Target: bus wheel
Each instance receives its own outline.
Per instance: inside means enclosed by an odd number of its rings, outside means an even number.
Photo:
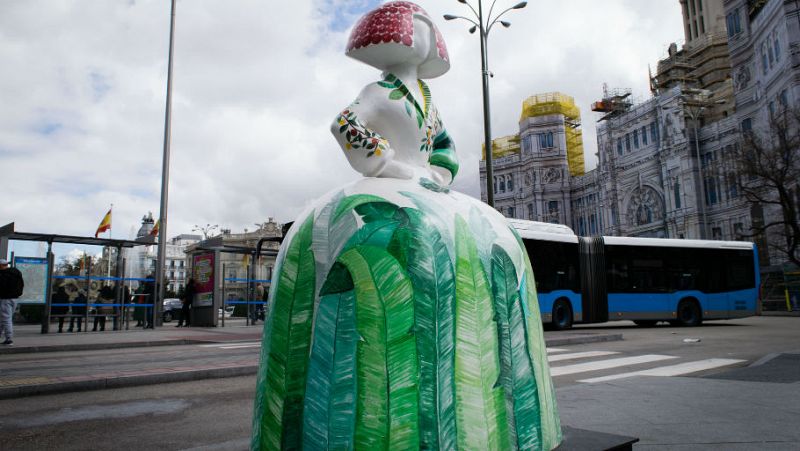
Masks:
[[[677,310],[677,324],[681,326],[690,327],[699,326],[702,322],[701,312],[697,303],[692,300],[684,300],[679,303]]]
[[[573,322],[573,314],[572,309],[568,301],[564,299],[559,299],[554,303],[552,311],[552,327],[556,330],[562,330],[571,329]]]
[[[633,321],[637,326],[644,327],[652,327],[656,325],[657,321],[655,320],[635,320]]]

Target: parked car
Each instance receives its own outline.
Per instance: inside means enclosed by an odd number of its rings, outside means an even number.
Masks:
[[[166,323],[170,322],[174,319],[180,318],[182,305],[182,301],[177,298],[166,298],[163,303],[162,316],[162,321]]]
[[[224,314],[224,318],[230,318],[232,315],[234,311],[234,306],[226,306],[225,312]],[[224,309],[220,308],[218,310],[218,314],[220,318],[223,316],[223,310]]]

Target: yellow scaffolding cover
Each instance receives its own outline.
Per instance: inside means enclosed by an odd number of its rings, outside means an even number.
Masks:
[[[510,135],[492,140],[492,150],[493,158],[500,158],[514,154],[519,154],[521,150],[520,139],[519,134],[515,135]],[[486,154],[485,143],[482,147],[482,159],[485,160]]]
[[[585,166],[582,133],[580,129],[580,110],[576,105],[573,97],[557,92],[533,95],[524,101],[520,122],[528,118],[559,114],[564,116],[568,163],[571,176],[580,176],[585,174]]]

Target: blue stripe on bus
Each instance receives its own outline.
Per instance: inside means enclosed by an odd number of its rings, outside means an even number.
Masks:
[[[561,298],[565,298],[569,300],[573,310],[573,314],[582,314],[582,309],[581,294],[568,290],[557,290],[547,293],[537,293],[540,310],[541,314],[551,314],[553,305],[555,301]]]
[[[671,293],[608,293],[609,318],[613,318],[615,313],[619,312],[642,313],[654,312],[653,319],[662,318],[666,314],[671,314],[677,311],[678,303],[682,300],[688,298],[696,299],[699,303],[702,311],[728,312],[739,311],[746,311],[755,312],[756,304],[756,288],[718,293],[706,293],[696,290],[678,291]]]

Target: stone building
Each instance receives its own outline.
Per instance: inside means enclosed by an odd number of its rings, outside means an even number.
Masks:
[[[165,283],[167,291],[178,293],[184,288],[189,277],[189,266],[185,252],[187,247],[202,240],[201,235],[181,234],[170,239],[165,248]],[[138,241],[148,240],[154,244],[132,249],[129,254],[128,265],[132,265],[129,271],[136,277],[147,277],[154,274],[156,269],[158,252],[157,237],[152,235],[155,224],[152,213],[148,212],[142,219],[142,223],[136,235]]]
[[[253,271],[255,278],[264,288],[268,292],[270,286],[276,259],[277,252],[280,246],[280,240],[266,241],[261,248],[265,251],[272,251],[262,256],[255,264],[255,269],[250,266],[254,264],[249,253],[256,248],[258,241],[264,238],[281,238],[284,231],[282,225],[270,218],[265,222],[257,224],[254,230],[245,229],[240,233],[234,233],[228,229],[223,229],[219,235],[187,246],[185,250],[187,256],[202,253],[202,248],[209,247],[232,250],[230,252],[220,251],[220,267],[223,273],[224,284],[223,297],[227,300],[247,299],[248,295],[248,287],[249,271]],[[231,252],[235,250],[243,252]]]
[[[754,223],[762,223],[779,212],[747,203],[741,192],[742,181],[732,161],[732,153],[742,144],[742,133],[765,126],[769,113],[794,104],[800,82],[800,23],[796,4],[779,0],[681,0],[686,42],[679,50],[675,43],[650,77],[653,98],[635,105],[630,101],[630,91],[605,91],[602,100],[592,105],[592,110],[602,114],[597,130],[598,166],[584,175],[571,158],[567,132],[579,128],[580,116],[570,106],[571,98],[559,93],[534,96],[524,102],[519,134],[493,141],[495,208],[508,217],[566,224],[578,234],[732,240],[745,239]],[[779,263],[778,256],[770,255],[766,240],[775,237],[756,237],[763,265]],[[531,114],[531,104],[548,103],[548,98],[558,98],[564,108],[552,108],[543,115]],[[485,162],[480,162],[482,197],[486,199]],[[794,191],[800,204],[800,189]]]

